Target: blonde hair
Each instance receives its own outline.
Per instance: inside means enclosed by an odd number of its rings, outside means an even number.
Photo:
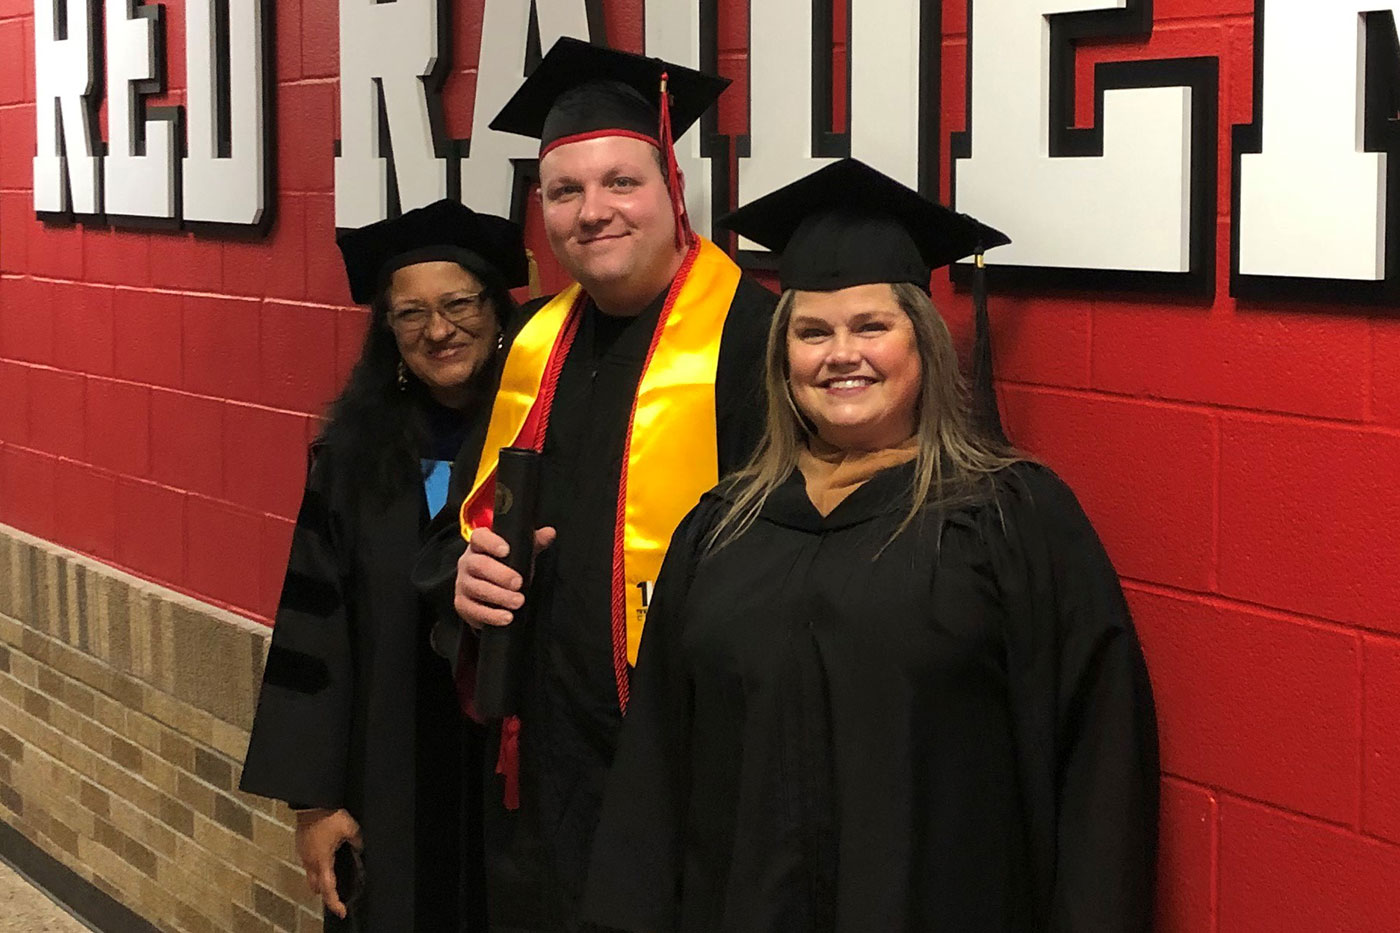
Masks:
[[[969,395],[946,324],[926,293],[909,283],[891,283],[893,297],[912,323],[922,376],[915,411],[917,451],[908,512],[885,545],[897,538],[925,508],[942,508],[982,499],[992,493],[992,474],[1026,457],[1005,443],[987,436],[975,426],[970,410]],[[769,495],[789,478],[814,428],[797,407],[790,388],[786,337],[797,293],[790,289],[781,296],[769,330],[765,359],[766,420],[762,439],[748,464],[729,478],[729,502],[708,539],[707,549],[716,550],[743,534],[757,518]]]

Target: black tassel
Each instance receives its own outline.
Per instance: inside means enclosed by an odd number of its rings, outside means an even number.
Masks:
[[[980,250],[976,253],[972,284],[972,292],[975,316],[975,333],[972,358],[973,381],[972,396],[974,422],[987,439],[1005,444],[1009,442],[1001,422],[993,378],[993,361],[991,343],[990,323],[987,308],[986,272],[983,254]]]

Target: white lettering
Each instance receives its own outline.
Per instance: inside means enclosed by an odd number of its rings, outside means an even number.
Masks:
[[[1102,156],[1051,156],[1050,71],[1051,15],[1126,7],[1128,0],[1003,0],[971,4],[971,157],[956,160],[955,201],[958,209],[1009,233],[1015,242],[988,255],[989,262],[1027,266],[1186,273],[1190,271],[1192,88],[1183,86],[1108,89],[1103,93]],[[1197,130],[1214,134],[1213,126]]]
[[[262,0],[190,0],[186,5],[188,100],[188,155],[183,161],[183,216],[188,221],[248,225],[257,225],[264,217],[267,203],[266,180],[266,113],[264,107],[264,12]],[[217,58],[227,56],[227,86],[221,87]]]
[[[1240,274],[1379,281],[1385,278],[1387,154],[1364,151],[1366,40],[1364,12],[1387,11],[1394,17],[1400,5],[1363,0],[1269,0],[1263,15],[1263,71],[1261,88],[1262,152],[1240,154],[1237,230]]]
[[[739,203],[749,202],[833,161],[814,154],[815,115],[812,61],[813,7],[811,0],[764,0],[750,3],[751,155],[739,164]],[[923,4],[916,0],[867,0],[850,6],[850,153],[911,187],[919,188],[920,81]],[[743,249],[757,249],[756,245],[742,240]],[[936,56],[936,47],[926,52]]]
[[[135,5],[135,0],[106,0],[108,119],[108,152],[104,162],[104,206],[108,215],[175,219],[175,124],[172,120],[142,119],[144,109],[139,104],[141,95],[158,92],[164,82],[157,50],[163,46],[164,38],[159,6]]]
[[[850,121],[851,155],[878,169],[910,187],[919,189],[920,158],[932,155],[920,152],[920,92],[923,54],[936,56],[936,48],[920,48],[920,37],[926,33],[922,23],[923,15],[937,16],[937,5],[923,11],[919,0],[866,0],[851,5],[850,76],[851,88]],[[937,126],[937,100],[930,109],[935,130]],[[940,41],[935,31],[932,43]]]
[[[380,113],[386,114],[399,201],[405,211],[446,197],[448,160],[437,152],[425,79],[433,76],[443,50],[439,48],[438,0],[396,0],[386,4],[370,0],[340,0],[340,155],[335,158],[336,226],[358,227],[386,218],[389,207],[388,153],[381,151]]]
[[[648,0],[645,18],[645,54],[691,68],[701,69],[700,26],[700,0]],[[702,140],[707,119],[703,118],[696,126],[688,130],[675,144],[677,162],[684,179],[687,208],[694,230],[702,236],[709,236],[714,210],[714,165],[712,159],[702,154]]]
[[[511,215],[515,181],[515,162],[536,159],[539,142],[518,135],[491,130],[488,125],[522,83],[525,71],[531,3],[515,0],[486,0],[482,33],[492,40],[482,42],[473,115],[469,158],[462,163],[461,195],[463,202],[474,209],[503,216]],[[535,6],[542,49],[546,52],[560,36],[589,39],[587,11],[583,0],[536,0]]]
[[[86,0],[37,0],[34,9],[37,155],[33,158],[35,211],[46,212],[75,212],[79,214],[101,213],[100,159],[96,144],[95,102],[90,100],[96,79],[92,26]],[[61,38],[59,27],[60,3],[66,28]]]

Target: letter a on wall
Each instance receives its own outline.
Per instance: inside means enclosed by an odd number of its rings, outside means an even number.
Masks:
[[[968,130],[953,137],[953,197],[956,208],[1006,232],[1014,242],[987,255],[995,283],[1210,292],[1214,288],[1216,108],[1218,63],[1212,58],[1099,64],[1095,70],[1095,109],[1092,129],[1074,128],[1075,46],[1083,38],[1151,34],[1150,2],[1141,0],[969,0]]]
[[[593,31],[590,21],[601,23],[601,14],[590,9],[593,4],[578,0],[485,0],[482,34],[491,40],[482,42],[467,159],[461,161],[461,201],[474,209],[523,220],[526,212],[525,195],[537,172],[538,141],[489,129],[489,123],[515,93],[540,56],[563,35],[588,40]],[[595,40],[602,34],[599,25]]]
[[[1400,300],[1400,128],[1394,118],[1400,103],[1400,52],[1397,48],[1395,18],[1399,4],[1357,0],[1257,0],[1255,12],[1254,122],[1234,128],[1231,294],[1246,297],[1392,302]]]

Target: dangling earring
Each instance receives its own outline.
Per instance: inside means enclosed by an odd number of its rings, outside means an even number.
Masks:
[[[496,341],[496,351],[499,352],[504,349],[504,333],[501,329],[498,333]]]
[[[408,378],[406,365],[401,358],[397,365],[397,381],[398,387],[401,392],[406,391],[408,386]]]

